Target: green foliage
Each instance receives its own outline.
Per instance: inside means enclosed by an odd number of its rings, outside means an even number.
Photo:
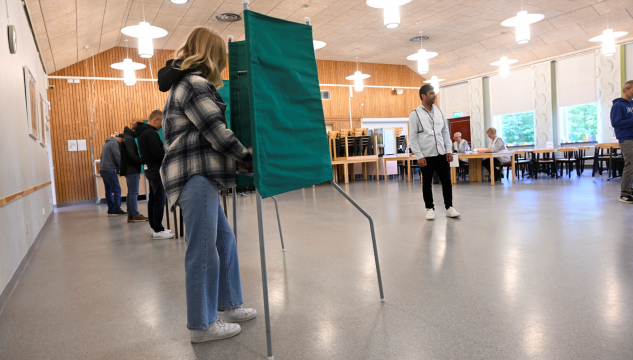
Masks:
[[[533,112],[526,112],[522,113],[508,114],[501,116],[502,137],[506,144],[534,143],[534,116]]]
[[[572,142],[577,141],[583,141],[583,136],[597,135],[598,130],[597,107],[596,103],[579,105],[567,107],[567,119],[568,133],[569,137],[568,141]]]

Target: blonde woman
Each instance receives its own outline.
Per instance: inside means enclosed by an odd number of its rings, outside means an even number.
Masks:
[[[250,320],[256,316],[256,310],[242,307],[242,294],[236,240],[220,205],[218,189],[234,187],[235,180],[236,161],[244,164],[252,162],[252,154],[236,138],[233,132],[227,128],[225,113],[226,105],[216,89],[222,87],[221,71],[226,67],[226,49],[223,39],[216,33],[206,27],[198,27],[192,31],[184,45],[176,51],[174,60],[170,60],[159,72],[158,78],[160,91],[170,91],[164,108],[163,121],[165,155],[161,169],[161,175],[172,212],[177,204],[183,211],[187,243],[185,259],[188,328],[191,332],[191,341],[195,343],[228,338],[238,334],[242,328],[234,322]]]
[[[501,137],[497,136],[497,130],[493,127],[491,127],[486,130],[486,133],[490,140],[491,140],[488,149],[478,149],[478,152],[483,153],[496,153],[501,152],[508,151],[504,141]],[[499,157],[494,157],[494,173],[496,181],[500,181],[503,175],[502,171],[496,168],[500,163],[505,163],[511,160],[510,156],[503,156]],[[485,158],[482,162],[482,166],[490,172],[490,160]]]

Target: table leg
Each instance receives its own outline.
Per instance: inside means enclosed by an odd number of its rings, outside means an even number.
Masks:
[[[367,163],[362,163],[363,175],[364,180],[367,181]]]
[[[490,156],[490,172],[491,186],[495,186],[495,176],[494,178],[495,171],[494,160],[491,154]]]
[[[412,181],[411,166],[411,160],[409,159],[407,159],[407,166],[408,178],[408,182],[410,182]]]
[[[384,179],[386,182],[388,178],[387,175],[387,161],[384,157],[383,159],[384,171]]]
[[[457,176],[456,169],[455,167],[451,167],[451,184],[456,184],[457,182]]]
[[[349,179],[348,164],[344,163],[346,164],[343,164],[344,172],[344,183],[347,184],[349,183]]]
[[[512,182],[515,183],[516,183],[516,180],[515,175],[516,177],[515,170],[515,160],[514,153],[511,157],[512,169]]]

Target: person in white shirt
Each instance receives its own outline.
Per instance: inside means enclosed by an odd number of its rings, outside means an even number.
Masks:
[[[453,149],[454,153],[458,153],[465,154],[466,152],[471,150],[471,149],[468,143],[469,142],[464,139],[462,139],[462,135],[460,132],[456,132],[453,137],[454,142],[453,145]],[[468,163],[468,160],[464,159],[459,160],[464,163]]]
[[[490,140],[491,140],[488,149],[481,149],[477,151],[481,153],[488,152],[494,153],[503,152],[507,152],[508,150],[502,138],[496,135],[497,133],[495,127],[491,127],[487,129],[486,133]],[[511,159],[510,156],[503,156],[499,157],[494,157],[494,163],[495,179],[500,182],[503,175],[503,173],[501,170],[497,169],[497,165],[504,163],[510,162]],[[490,160],[485,158],[482,162],[482,166],[490,172]]]
[[[461,215],[453,208],[452,199],[452,187],[450,177],[450,163],[453,159],[452,152],[452,144],[447,123],[440,109],[434,105],[436,98],[436,94],[433,87],[427,84],[421,87],[419,93],[422,105],[412,111],[409,117],[410,147],[418,162],[423,178],[423,194],[426,210],[426,220],[433,220],[435,216],[432,188],[432,179],[434,170],[439,175],[442,185],[446,216],[455,218]]]

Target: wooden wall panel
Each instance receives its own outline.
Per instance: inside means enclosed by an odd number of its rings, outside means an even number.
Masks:
[[[51,103],[51,132],[57,203],[95,199],[95,193],[90,146],[91,127],[89,97],[95,103],[94,126],[94,143],[95,159],[99,159],[105,139],[118,132],[119,133],[137,119],[146,119],[155,108],[163,108],[167,95],[159,91],[156,82],[139,81],[133,86],[125,86],[122,81],[99,80],[94,82],[83,80],[78,83],[69,83],[64,79],[49,79],[49,84],[56,86],[48,91],[48,98]],[[351,104],[353,127],[360,127],[360,117],[406,117],[412,109],[419,105],[417,90],[404,90],[404,94],[398,96],[390,89],[366,88],[360,93],[354,92]],[[405,66],[360,63],[361,72],[372,75],[365,84],[387,86],[421,86],[425,80]],[[323,101],[326,123],[332,124],[334,130],[349,128],[350,106],[348,87],[322,87],[331,91],[331,100]],[[353,84],[344,78],[354,73],[356,63],[317,60],[320,82],[326,84]],[[94,56],[95,77],[122,78],[122,71],[110,68],[111,64],[123,61],[127,50],[119,46]],[[145,69],[136,72],[137,78],[157,78],[157,71],[174,55],[172,50],[156,50],[153,59],[141,59],[135,49],[130,49],[129,55],[132,60],[148,65]],[[92,57],[49,75],[55,76],[92,76]],[[87,140],[88,151],[68,152],[67,140]],[[228,80],[228,69],[224,69],[223,78]],[[94,86],[94,92],[90,91],[89,86]]]

